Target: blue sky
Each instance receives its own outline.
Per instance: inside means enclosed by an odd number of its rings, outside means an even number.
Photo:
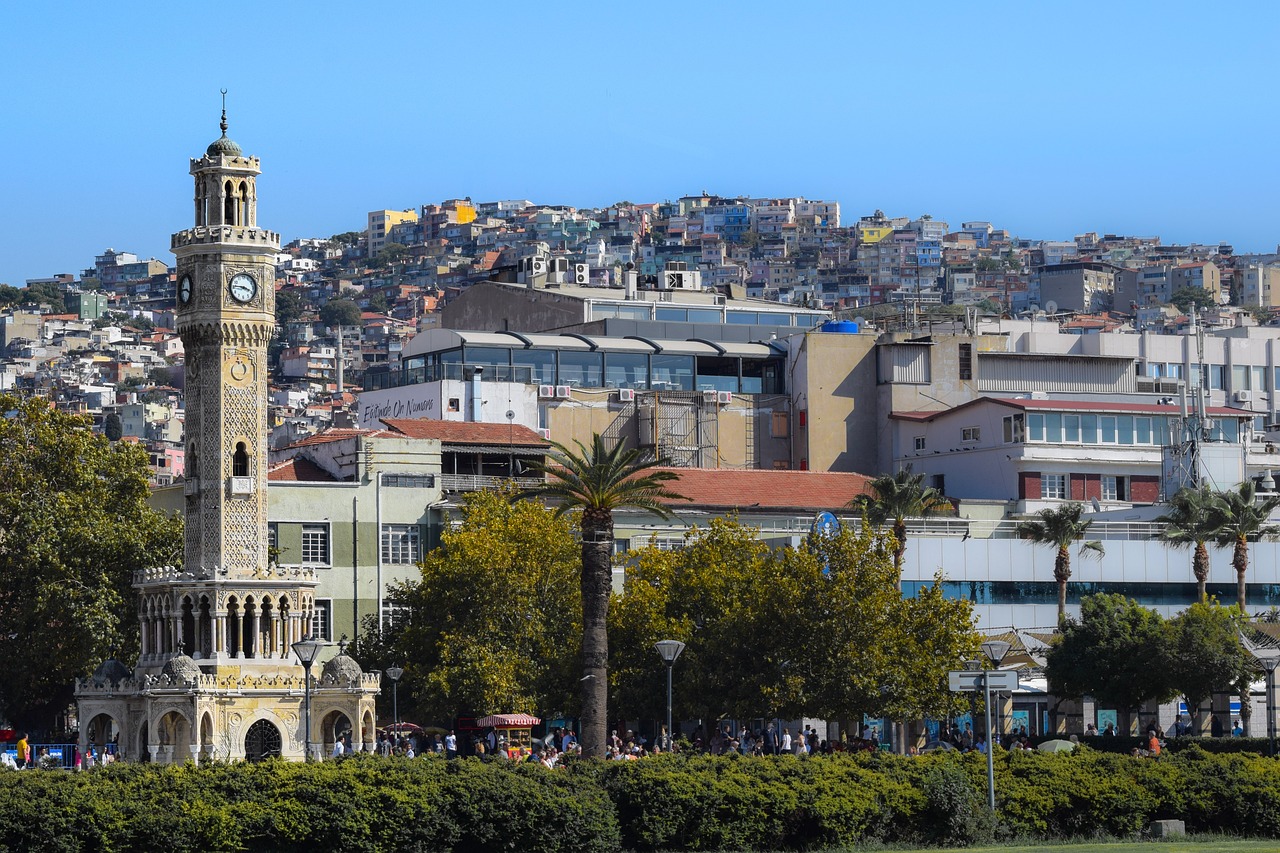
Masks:
[[[5,48],[0,54],[0,282],[82,270],[107,246],[170,262],[168,235],[191,224],[188,161],[218,135],[219,88],[227,87],[231,137],[263,161],[258,219],[287,239],[361,229],[369,209],[409,207],[450,197],[513,198],[588,206],[623,200],[656,201],[706,189],[723,195],[796,195],[840,201],[846,222],[879,208],[892,215],[989,220],[1023,237],[1066,238],[1087,230],[1161,236],[1167,242],[1230,240],[1239,251],[1273,251],[1280,237],[1273,212],[1277,191],[1276,45],[1280,4],[863,2],[543,3],[149,3],[121,2],[22,3],[6,11]]]

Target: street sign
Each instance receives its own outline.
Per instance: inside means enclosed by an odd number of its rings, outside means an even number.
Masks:
[[[1019,684],[1018,673],[1013,670],[975,670],[971,671],[949,671],[949,687],[952,692],[979,692],[985,689],[984,679],[989,679],[990,689],[995,692],[1011,692],[1018,689]]]

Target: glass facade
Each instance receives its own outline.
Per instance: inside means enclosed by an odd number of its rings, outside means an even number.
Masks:
[[[1057,605],[1057,583],[1052,581],[944,581],[941,586],[945,597],[966,600],[982,605]],[[1067,603],[1078,605],[1084,596],[1100,593],[1121,594],[1146,607],[1163,606],[1185,607],[1199,599],[1196,583],[1122,582],[1082,582],[1072,581],[1067,584]],[[1280,606],[1280,585],[1266,584],[1248,584],[1246,594],[1250,606]],[[1206,586],[1207,594],[1226,606],[1236,601],[1235,584],[1210,584]],[[903,595],[915,596],[922,590],[932,586],[932,582],[903,580]]]
[[[549,385],[566,385],[585,388],[621,388],[683,391],[712,390],[746,394],[786,394],[783,357],[760,358],[712,355],[700,356],[628,351],[624,352],[511,348],[496,346],[467,346],[406,358],[399,368],[382,366],[366,372],[365,387],[373,390],[438,381],[472,379],[473,368],[482,367],[482,380]]]

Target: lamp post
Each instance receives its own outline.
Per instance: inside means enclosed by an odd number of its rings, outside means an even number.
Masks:
[[[1258,656],[1259,662],[1266,672],[1266,687],[1267,693],[1266,702],[1267,728],[1269,743],[1269,755],[1274,758],[1275,754],[1275,726],[1273,697],[1275,688],[1274,680],[1275,672],[1280,661],[1280,656],[1274,655]]]
[[[674,663],[685,648],[685,643],[675,640],[663,640],[655,643],[655,648],[667,667],[667,722],[668,750],[670,750],[670,744],[674,742],[674,737],[672,723],[672,671]]]
[[[398,682],[404,672],[404,668],[397,666],[392,666],[385,670],[386,675],[393,681],[393,726],[397,739],[399,736],[398,701]]]
[[[305,761],[312,761],[311,736],[311,668],[321,649],[327,644],[309,635],[292,644],[292,648],[304,669],[305,675],[305,713],[304,717],[305,735]]]
[[[983,678],[985,695],[985,714],[987,734],[987,755],[988,799],[989,809],[994,813],[996,808],[993,752],[995,740],[992,734],[991,693],[989,677],[990,672],[998,669],[1001,662],[1010,649],[1010,643],[1000,640],[989,640],[982,643],[982,650],[990,660],[993,666]]]

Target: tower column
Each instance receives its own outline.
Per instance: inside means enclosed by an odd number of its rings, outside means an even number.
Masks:
[[[261,604],[255,604],[250,619],[251,619],[250,646],[246,651],[246,656],[250,658],[254,658],[259,656],[260,636],[260,622]]]

